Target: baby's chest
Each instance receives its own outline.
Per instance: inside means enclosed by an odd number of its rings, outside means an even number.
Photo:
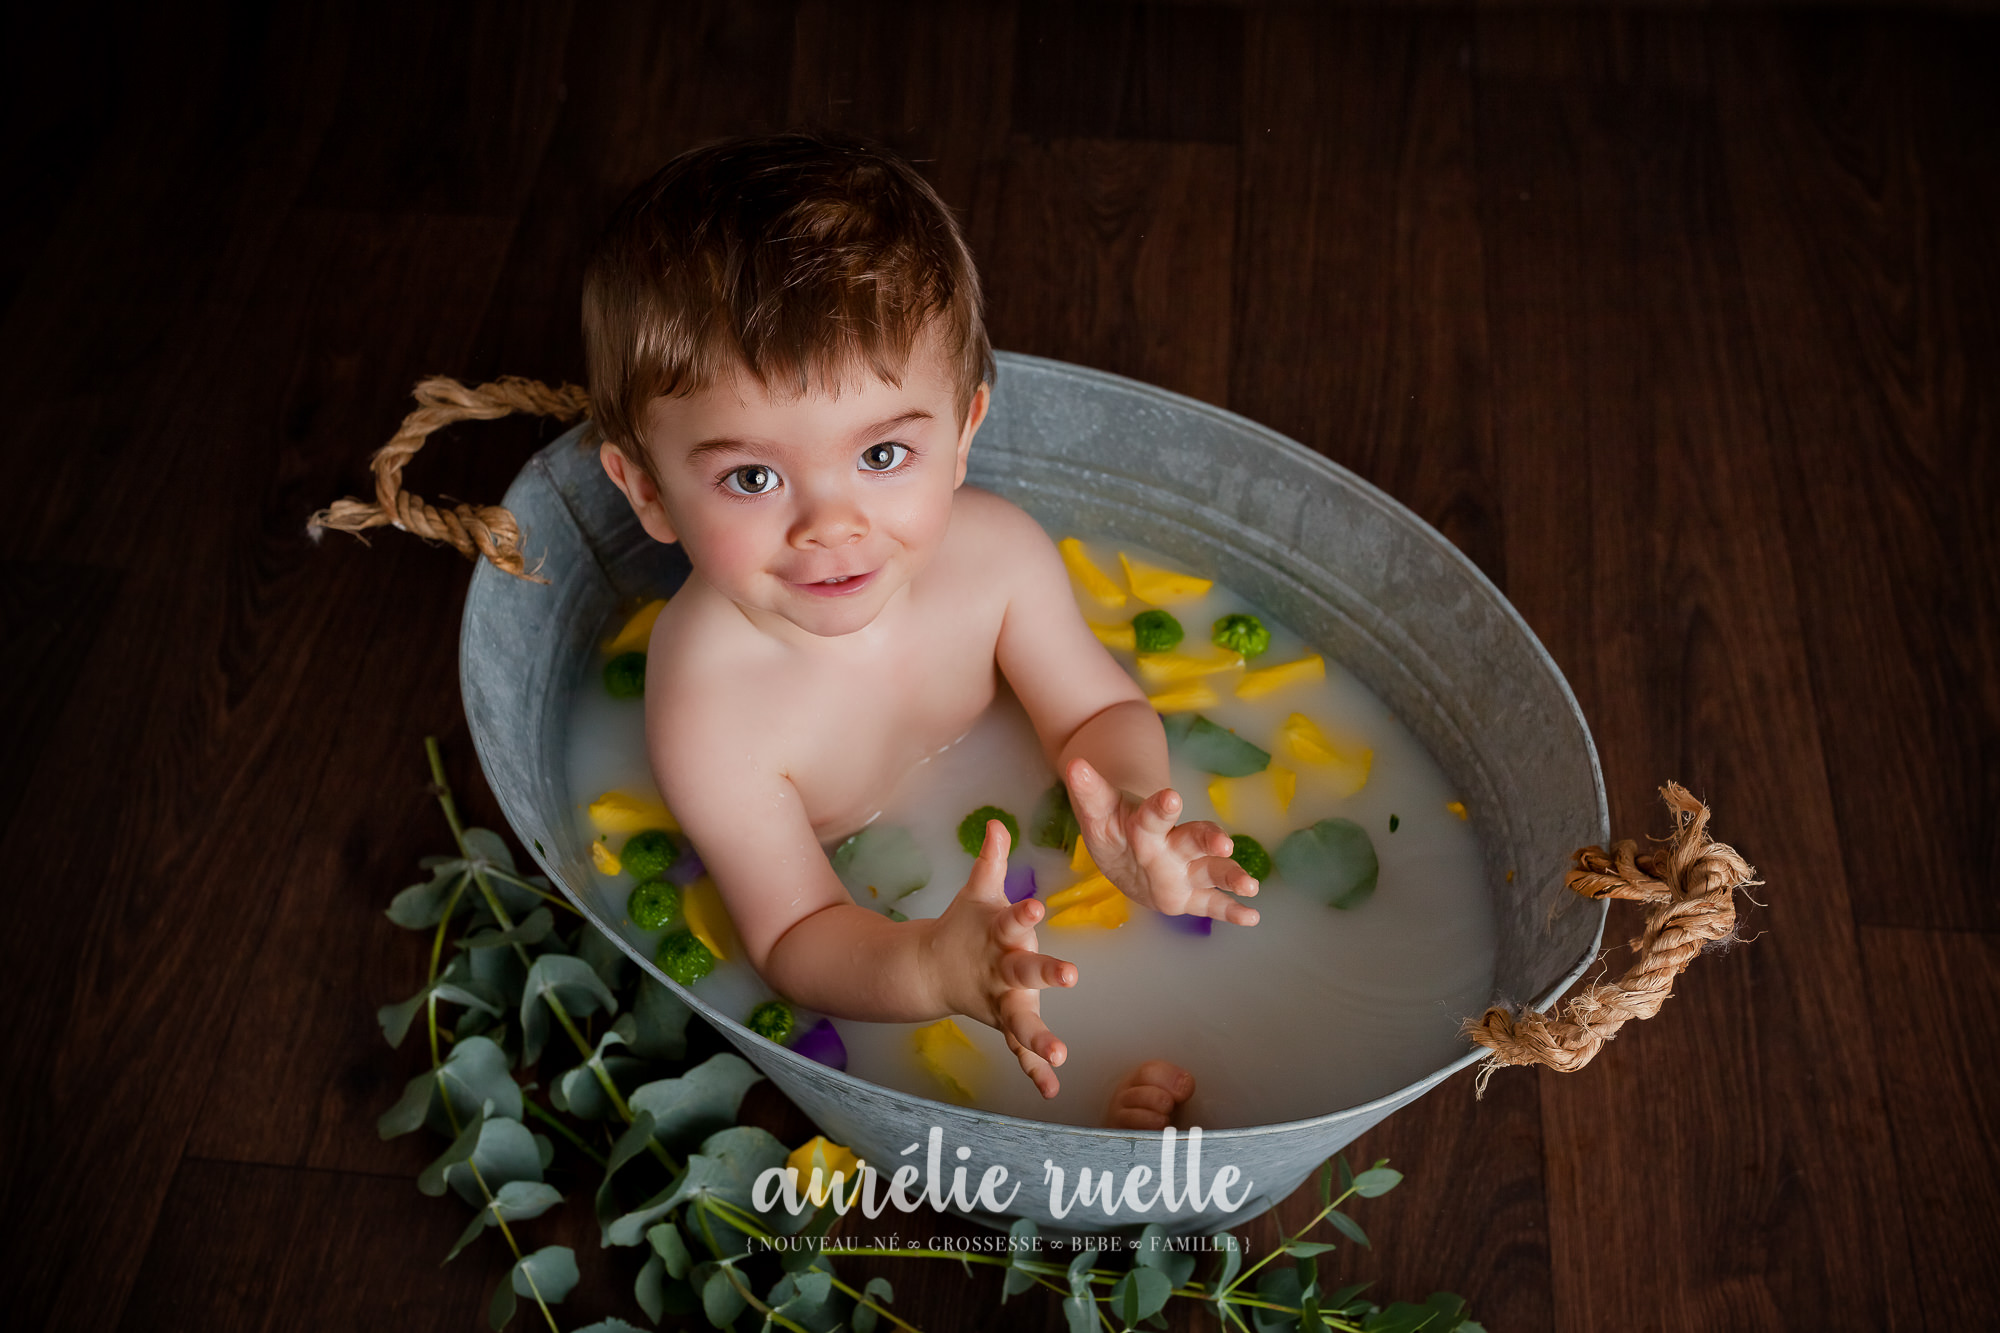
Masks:
[[[796,700],[790,742],[790,778],[817,833],[826,838],[852,831],[877,812],[899,781],[922,760],[962,737],[994,699],[999,676],[990,653],[972,660],[900,663],[820,681]]]

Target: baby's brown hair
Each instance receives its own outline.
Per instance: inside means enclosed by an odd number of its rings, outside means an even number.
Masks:
[[[721,141],[682,153],[626,198],[612,217],[585,274],[583,324],[592,414],[607,439],[650,473],[640,436],[646,408],[653,398],[698,392],[743,366],[771,391],[797,393],[836,388],[858,366],[895,385],[921,332],[936,320],[957,379],[960,420],[993,367],[976,268],[950,210],[910,164],[880,146],[844,136],[789,133]]]

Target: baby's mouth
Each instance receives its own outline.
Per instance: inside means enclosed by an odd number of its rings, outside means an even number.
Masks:
[[[878,571],[872,571],[836,576],[820,580],[794,584],[800,589],[815,596],[830,597],[850,595],[859,591],[872,581]]]

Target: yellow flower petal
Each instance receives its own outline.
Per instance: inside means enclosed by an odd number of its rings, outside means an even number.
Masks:
[[[1213,585],[1213,580],[1183,574],[1132,559],[1121,551],[1119,557],[1134,595],[1154,605],[1165,605],[1197,599],[1205,595]]]
[[[1466,806],[1461,802],[1457,801],[1447,802],[1445,808],[1463,822],[1469,818]]]
[[[1353,743],[1344,744],[1330,739],[1305,715],[1293,712],[1280,729],[1279,740],[1293,757],[1326,769],[1335,782],[1337,795],[1344,798],[1354,795],[1366,785],[1372,768],[1372,748]]]
[[[1101,605],[1109,609],[1123,608],[1127,601],[1127,594],[1091,560],[1080,541],[1075,538],[1066,538],[1058,543],[1059,551],[1072,577],[1083,591]]]
[[[1234,801],[1230,786],[1232,779],[1218,776],[1211,779],[1207,787],[1207,793],[1219,821],[1226,823],[1235,823]]]
[[[1194,710],[1213,706],[1219,702],[1219,697],[1211,684],[1204,680],[1195,680],[1148,697],[1148,703],[1156,712],[1165,713]]]
[[[1073,846],[1070,867],[1073,871],[1094,873],[1097,869],[1083,838],[1079,834]]]
[[[1091,624],[1090,628],[1104,645],[1113,649],[1128,651],[1136,651],[1136,632],[1131,623],[1127,622],[1122,624],[1108,625]]]
[[[1045,904],[1052,915],[1077,904],[1094,901],[1109,893],[1118,893],[1117,889],[1104,874],[1096,873],[1074,885],[1050,895]]]
[[[618,791],[604,793],[589,805],[588,812],[594,828],[601,834],[630,834],[652,829],[679,832],[678,824],[662,802],[649,794],[644,796]]]
[[[1217,649],[1205,649],[1198,652],[1175,652],[1140,654],[1136,660],[1140,678],[1148,685],[1161,685],[1197,679],[1227,671],[1243,665],[1243,659],[1240,654]]]
[[[1268,769],[1272,782],[1274,793],[1281,813],[1287,813],[1296,791],[1297,775],[1293,770],[1274,764]]]
[[[622,863],[601,838],[591,843],[591,856],[596,869],[605,875],[614,876],[620,873]]]
[[[720,960],[728,960],[736,950],[737,942],[733,926],[718,890],[712,881],[704,876],[682,890],[682,908],[686,927]]]
[[[1248,672],[1238,681],[1235,692],[1239,698],[1248,699],[1260,698],[1286,686],[1307,681],[1323,680],[1325,675],[1324,659],[1317,653],[1296,661]]]
[[[846,1192],[860,1188],[859,1159],[849,1148],[833,1143],[822,1136],[815,1136],[790,1154],[785,1165],[797,1171],[803,1192],[815,1207],[823,1206],[833,1195],[835,1172],[842,1176],[841,1188]]]
[[[984,1058],[966,1035],[950,1017],[918,1028],[913,1035],[917,1058],[920,1064],[940,1082],[948,1099],[969,1106],[974,1100],[972,1089],[984,1069]]]
[[[658,617],[666,604],[665,599],[655,599],[644,604],[629,618],[615,635],[605,643],[603,651],[611,657],[634,651],[645,651],[648,646],[651,632]]]

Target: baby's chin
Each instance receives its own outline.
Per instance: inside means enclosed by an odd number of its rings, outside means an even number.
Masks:
[[[776,595],[765,600],[751,619],[767,626],[775,619],[816,638],[839,638],[864,630],[878,619],[898,588],[886,585],[883,575],[878,574],[875,584],[846,597],[826,597],[783,584],[774,590]]]

